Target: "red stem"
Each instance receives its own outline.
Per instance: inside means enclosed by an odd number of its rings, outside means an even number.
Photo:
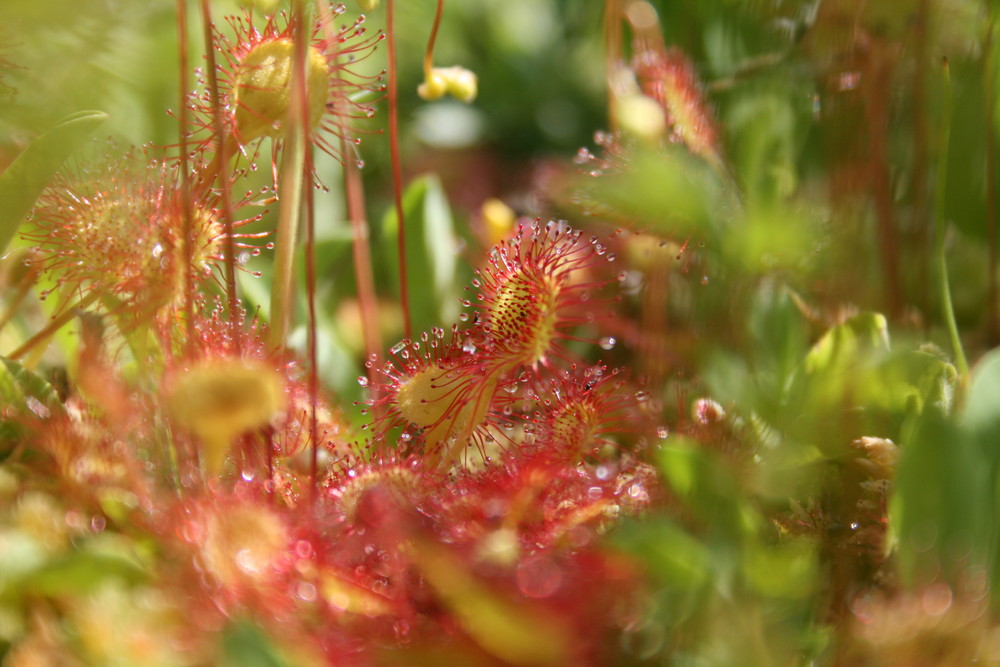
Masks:
[[[433,63],[433,52],[436,39],[443,15],[444,0],[437,0],[435,16],[425,52],[424,63],[424,70],[425,78],[429,81]]]
[[[388,61],[388,118],[394,201],[397,223],[397,251],[400,282],[400,297],[404,326],[405,338],[412,338],[407,278],[406,259],[405,221],[402,200],[402,178],[399,145],[398,110],[398,97],[394,16],[394,0],[387,0],[386,20]]]

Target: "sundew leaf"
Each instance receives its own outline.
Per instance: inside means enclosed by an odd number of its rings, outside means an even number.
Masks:
[[[428,174],[415,179],[404,192],[403,201],[407,247],[406,254],[406,267],[412,328],[414,332],[426,331],[443,323],[454,322],[458,315],[458,302],[461,281],[457,280],[459,245],[453,217],[438,176]],[[394,247],[398,227],[395,211],[391,209],[383,225],[387,231],[386,240],[392,240]],[[390,265],[397,266],[393,260]]]
[[[0,176],[0,253],[4,252],[14,236],[23,219],[27,215],[37,198],[67,157],[75,151],[81,142],[109,117],[101,111],[82,111],[68,116],[32,142],[10,165]]]

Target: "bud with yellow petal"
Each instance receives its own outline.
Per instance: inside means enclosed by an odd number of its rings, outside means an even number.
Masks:
[[[428,101],[438,99],[448,94],[463,102],[470,103],[475,99],[478,93],[478,80],[476,74],[470,70],[459,66],[445,68],[435,67],[430,69],[425,76],[425,81],[418,86],[418,96]]]

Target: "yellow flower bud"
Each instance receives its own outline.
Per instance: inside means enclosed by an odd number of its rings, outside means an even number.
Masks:
[[[470,103],[475,100],[478,93],[478,80],[476,74],[470,70],[458,66],[447,69],[448,90],[451,95],[463,102]]]
[[[501,242],[509,236],[516,220],[516,213],[502,201],[492,197],[483,203],[481,209],[481,215],[487,235],[487,240],[491,246]]]
[[[446,78],[439,68],[434,68],[424,82],[419,85],[417,91],[419,96],[423,99],[429,101],[439,99],[447,93],[448,85]]]
[[[645,140],[656,140],[663,136],[666,129],[666,118],[662,109],[656,101],[651,98],[641,94],[632,94],[618,100],[618,113],[622,128],[634,135]]]
[[[457,99],[467,103],[471,102],[476,98],[478,91],[478,82],[476,74],[464,67],[455,66],[446,68],[432,68],[426,79],[418,88],[418,94],[421,98],[429,101],[441,98],[446,94],[450,94]]]

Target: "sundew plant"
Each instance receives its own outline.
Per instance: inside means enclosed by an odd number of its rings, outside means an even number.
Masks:
[[[1000,9],[993,0],[806,0],[766,1],[572,0],[151,0],[132,2],[6,0],[0,10],[0,660],[4,666],[221,666],[1000,665],[1000,383],[996,144]]]

